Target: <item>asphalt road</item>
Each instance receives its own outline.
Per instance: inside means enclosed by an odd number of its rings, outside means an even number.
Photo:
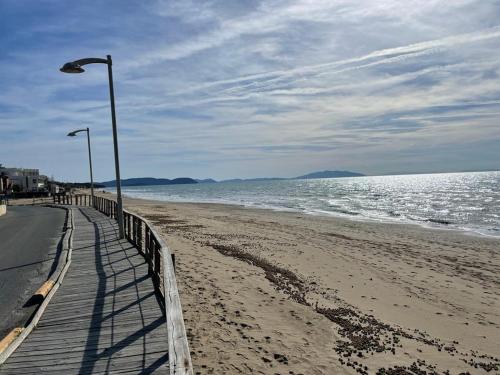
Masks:
[[[52,267],[62,235],[66,214],[65,210],[53,208],[30,206],[9,206],[6,215],[0,217],[0,339],[4,337],[6,333],[16,326],[23,325],[26,320],[35,310],[35,306],[29,306],[25,304],[46,279]]]

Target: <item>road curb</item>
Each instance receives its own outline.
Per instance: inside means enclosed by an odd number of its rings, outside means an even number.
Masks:
[[[4,363],[36,326],[51,299],[59,287],[68,269],[71,262],[73,235],[74,224],[73,217],[73,212],[71,208],[54,205],[45,205],[49,207],[61,208],[67,210],[67,218],[65,232],[62,239],[62,248],[58,263],[54,272],[50,275],[48,279],[35,293],[29,300],[42,300],[34,315],[25,323],[24,327],[16,327],[6,336],[0,342],[0,365]]]

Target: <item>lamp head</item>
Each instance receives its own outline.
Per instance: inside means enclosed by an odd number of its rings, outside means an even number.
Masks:
[[[74,62],[69,62],[65,64],[64,64],[62,68],[60,68],[60,71],[66,73],[83,73],[85,70],[78,64]]]
[[[66,135],[72,137],[76,136],[76,133],[78,133],[74,131],[69,133]]]

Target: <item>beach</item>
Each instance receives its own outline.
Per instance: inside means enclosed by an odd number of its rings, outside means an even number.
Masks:
[[[447,373],[496,374],[500,372],[498,345],[500,338],[500,266],[499,239],[445,230],[427,229],[418,226],[362,222],[343,219],[218,204],[172,203],[125,198],[124,204],[126,208],[149,219],[161,233],[176,257],[176,272],[195,373],[256,374],[364,374]]]

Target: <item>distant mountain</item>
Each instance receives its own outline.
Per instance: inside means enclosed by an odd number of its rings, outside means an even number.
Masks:
[[[147,177],[145,178],[138,178],[122,179],[121,182],[122,186],[136,186],[159,185],[193,184],[202,183],[219,183],[215,180],[210,178],[206,179],[178,178],[170,180],[169,179]],[[261,178],[239,179],[231,179],[219,181],[223,183],[228,182],[244,182],[259,181],[282,180],[305,179],[334,178],[345,177],[353,177],[364,176],[364,174],[348,171],[323,171],[319,172],[316,172],[292,178],[265,177]],[[98,183],[105,187],[115,187],[116,185],[115,179],[110,181]]]
[[[233,179],[223,180],[219,182],[241,182],[245,181],[249,182],[254,181],[260,181],[279,180],[287,180],[290,178],[285,178],[271,177],[267,178],[266,177],[262,178],[258,178],[242,179]]]
[[[312,179],[329,178],[350,177],[358,177],[365,176],[365,175],[360,173],[348,171],[322,171],[320,172],[315,172],[301,176],[295,177],[295,179]]]
[[[323,171],[319,172],[314,172],[306,175],[295,177],[289,178],[269,177],[261,178],[239,179],[233,179],[223,180],[219,182],[238,182],[261,181],[282,180],[305,179],[333,178],[346,177],[355,177],[364,176],[364,174],[348,171]]]
[[[176,178],[171,180],[169,179],[157,178],[148,177],[144,178],[139,178],[121,179],[121,186],[137,186],[160,185],[165,185],[188,184],[194,184],[199,183],[195,180],[190,178]],[[111,180],[113,181],[101,182],[100,184],[106,187],[116,187],[116,180]]]

